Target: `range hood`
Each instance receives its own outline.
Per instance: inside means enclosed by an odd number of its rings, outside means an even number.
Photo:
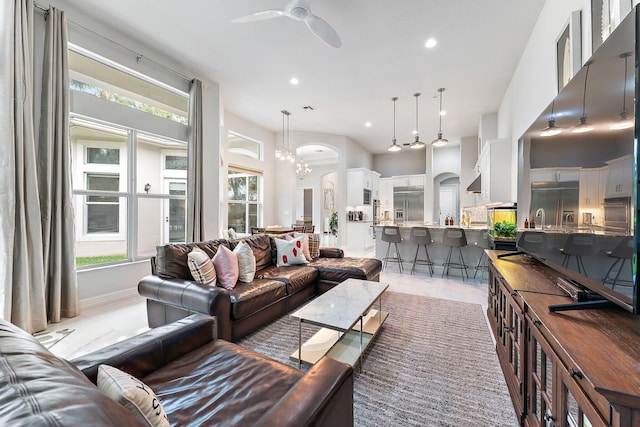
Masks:
[[[466,189],[467,192],[476,193],[481,193],[481,175],[479,174]]]

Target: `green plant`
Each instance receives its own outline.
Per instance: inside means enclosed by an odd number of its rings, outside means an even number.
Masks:
[[[333,236],[337,236],[338,224],[338,214],[337,212],[333,212],[330,218],[329,225],[330,231]]]
[[[502,222],[495,223],[494,228],[496,238],[497,237],[502,237],[515,238],[517,234],[517,229],[515,224],[504,221]]]

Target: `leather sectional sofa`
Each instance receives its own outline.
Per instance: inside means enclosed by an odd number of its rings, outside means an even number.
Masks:
[[[32,336],[6,321],[0,320],[0,426],[112,426],[117,427],[142,425],[130,412],[95,386],[99,364],[108,364],[141,380],[155,392],[172,426],[215,425],[242,426],[300,426],[305,425],[338,427],[353,425],[353,367],[325,357],[305,373],[234,344],[215,339],[215,318],[204,315],[194,315],[171,324],[148,331],[69,362],[53,355]]]
[[[240,240],[217,240],[185,244],[170,244],[157,247],[157,255],[152,260],[152,274],[145,277],[138,284],[138,293],[147,299],[147,311],[149,327],[155,327],[169,323],[194,313],[201,313],[216,317],[219,338],[234,342],[289,312],[315,296],[322,293],[349,278],[378,281],[382,265],[380,259],[344,257],[343,250],[336,248],[320,248],[320,256],[305,265],[276,267],[277,250],[273,235],[257,234],[241,239],[250,246],[256,259],[256,275],[251,283],[238,282],[232,290],[201,284],[194,281],[187,264],[187,254],[196,247],[213,257],[221,244],[233,250]]]

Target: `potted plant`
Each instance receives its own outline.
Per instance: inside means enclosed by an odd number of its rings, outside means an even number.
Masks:
[[[329,225],[330,231],[333,236],[337,236],[338,222],[338,214],[337,212],[333,212],[330,218]]]

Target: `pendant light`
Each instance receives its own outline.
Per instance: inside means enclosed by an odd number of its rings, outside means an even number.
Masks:
[[[433,146],[438,147],[442,146],[447,145],[449,141],[442,136],[442,93],[444,92],[445,88],[440,88],[437,90],[439,93],[440,102],[439,115],[439,130],[437,139],[433,140],[432,143]]]
[[[396,102],[398,99],[398,97],[394,97],[390,99],[392,100],[394,104],[393,111],[393,135],[392,144],[386,149],[391,152],[396,152],[401,150],[401,146],[397,144],[396,135]]]
[[[594,62],[593,60],[586,62],[586,68],[584,84],[583,97],[583,104],[582,115],[579,124],[573,128],[572,133],[583,133],[588,132],[594,129],[587,121],[586,108],[586,95],[587,83],[588,75],[590,67]]]
[[[275,157],[282,161],[288,161],[292,163],[295,161],[295,156],[293,152],[289,149],[289,117],[291,113],[286,110],[281,110],[283,120],[282,133],[282,145],[276,148]],[[285,118],[286,120],[286,130],[285,127]]]
[[[624,74],[623,96],[623,100],[622,107],[620,114],[620,120],[613,124],[609,129],[615,130],[626,129],[634,126],[634,121],[628,117],[628,111],[626,107],[626,100],[627,78],[627,65],[628,59],[632,54],[631,52],[627,52],[620,55],[620,58],[623,58],[625,63]]]
[[[553,136],[558,134],[562,132],[562,129],[556,126],[555,123],[554,109],[555,99],[552,103],[551,112],[548,122],[548,126],[540,133],[540,136],[543,137]]]
[[[419,140],[418,119],[418,97],[422,94],[418,93],[415,93],[414,95],[416,102],[416,124],[415,137],[414,141],[410,144],[410,148],[415,149],[419,149],[423,148],[427,145]]]

